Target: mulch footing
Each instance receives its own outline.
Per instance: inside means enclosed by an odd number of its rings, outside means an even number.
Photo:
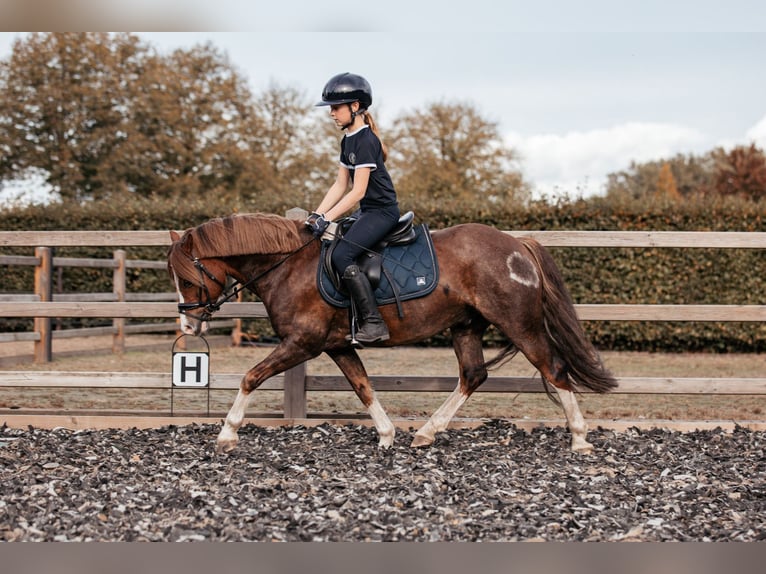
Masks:
[[[424,449],[409,448],[414,430],[399,430],[393,448],[380,450],[375,429],[361,423],[284,426],[243,425],[238,447],[226,456],[214,453],[219,424],[196,424],[150,428],[79,430],[0,427],[0,540],[13,541],[502,541],[526,540],[591,541],[753,541],[766,539],[766,432],[739,427],[681,432],[663,429],[590,430],[594,452],[585,456],[569,451],[570,433],[560,426],[525,429],[506,421],[490,421],[473,428],[454,428],[440,434],[433,445]]]

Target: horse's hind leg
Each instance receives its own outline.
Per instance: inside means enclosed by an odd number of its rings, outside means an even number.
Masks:
[[[569,381],[565,365],[559,358],[555,356],[544,334],[541,332],[535,337],[518,338],[514,343],[534,366],[539,370],[543,378],[551,384],[556,390],[572,436],[571,447],[573,451],[585,454],[592,452],[594,446],[586,440],[587,432],[587,426]]]
[[[327,353],[339,367],[350,383],[358,397],[365,406],[373,421],[379,436],[379,446],[386,449],[393,445],[395,434],[395,427],[379,402],[375,394],[361,359],[353,348],[345,348],[341,350],[327,351]]]
[[[557,392],[568,423],[568,426],[572,435],[571,446],[571,451],[587,454],[593,452],[593,445],[586,440],[587,432],[587,425],[581,412],[574,393],[556,386]]]
[[[435,411],[427,422],[416,433],[411,445],[413,447],[424,447],[433,443],[436,433],[446,430],[450,422],[459,409],[467,399],[486,379],[488,375],[484,362],[481,337],[486,327],[482,325],[479,329],[477,325],[473,328],[461,329],[452,328],[453,340],[453,346],[458,359],[460,376],[457,387],[442,405]]]

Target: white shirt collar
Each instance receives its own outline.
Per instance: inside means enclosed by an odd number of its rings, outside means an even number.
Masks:
[[[360,132],[364,129],[370,127],[366,124],[353,132],[347,132],[346,136],[349,137],[354,135]]]

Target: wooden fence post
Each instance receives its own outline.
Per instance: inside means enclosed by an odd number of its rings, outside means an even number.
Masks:
[[[123,250],[114,250],[113,257],[116,263],[113,273],[113,292],[117,302],[124,302],[126,291],[126,252]],[[114,334],[113,332],[112,353],[122,355],[125,351],[125,318],[115,318],[113,321]]]
[[[48,302],[52,300],[53,267],[52,262],[52,249],[48,247],[37,247],[34,252],[39,261],[35,268],[34,283],[35,294],[39,296],[40,302]],[[34,342],[34,363],[41,363],[52,362],[52,342],[51,319],[47,317],[35,317],[34,322],[34,330],[41,336]]]
[[[304,362],[284,372],[284,397],[283,406],[285,419],[299,419],[306,418],[307,414],[306,387],[306,381],[307,363]]]
[[[306,383],[307,363],[304,362],[284,372],[284,418],[289,419],[306,418],[307,414],[306,387]],[[310,215],[306,210],[296,207],[286,211],[286,218],[293,220],[303,221]]]
[[[309,212],[301,208],[296,207],[286,211],[286,218],[293,220],[305,221],[309,214]]]

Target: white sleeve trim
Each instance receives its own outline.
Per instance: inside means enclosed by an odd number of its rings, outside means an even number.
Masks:
[[[373,171],[377,169],[377,165],[374,163],[365,164],[361,164],[356,166],[350,165],[339,161],[339,165],[347,169],[351,170],[355,170],[356,168],[367,167],[368,167]]]

